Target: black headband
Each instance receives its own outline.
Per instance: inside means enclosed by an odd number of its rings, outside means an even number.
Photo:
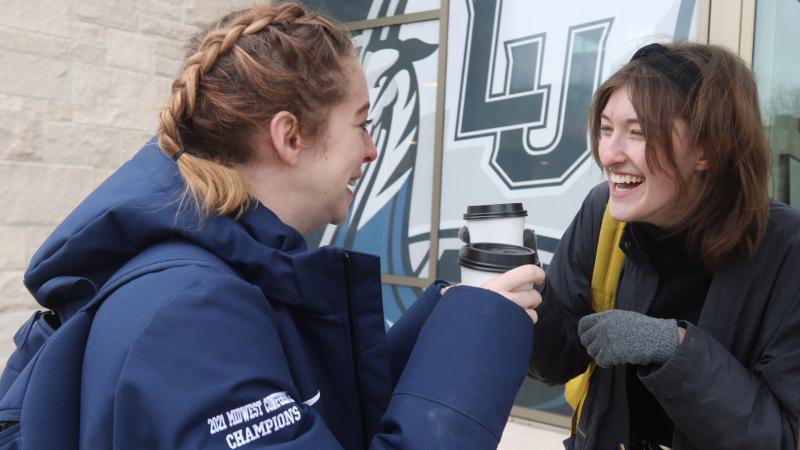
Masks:
[[[680,88],[687,96],[693,102],[701,76],[700,70],[698,66],[684,57],[677,55],[665,46],[657,43],[653,43],[645,46],[636,51],[630,61],[640,60],[641,62],[658,71]]]

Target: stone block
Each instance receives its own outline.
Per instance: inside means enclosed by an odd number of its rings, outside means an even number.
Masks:
[[[106,26],[93,23],[82,20],[76,18],[73,22],[72,33],[72,37],[80,42],[84,42],[105,48],[106,38],[109,28]]]
[[[69,123],[51,122],[48,126],[47,151],[46,162],[59,164],[92,166],[96,168],[116,168],[120,162],[116,144],[118,131],[114,129],[88,126]]]
[[[182,21],[183,11],[183,4],[182,0],[139,0],[138,10],[143,14],[170,20],[178,22]]]
[[[35,54],[58,59],[78,61],[91,64],[103,64],[105,59],[105,49],[96,46],[78,42],[68,39],[44,35],[26,31],[0,28],[0,48],[15,51]]]
[[[120,162],[123,164],[133,157],[155,134],[157,128],[153,127],[151,131],[147,132],[129,131],[122,131],[118,133],[118,152],[120,155]]]
[[[0,312],[0,367],[4,367],[8,358],[15,349],[13,338],[19,327],[25,323],[34,311],[41,309],[31,298],[30,305],[26,310],[5,312]]]
[[[35,301],[24,286],[23,281],[23,270],[0,270],[0,292],[3,292],[0,296],[0,315],[13,311],[28,311],[35,308]]]
[[[70,36],[70,2],[61,0],[43,0],[39,1],[21,0],[2,0],[2,14],[0,14],[0,25],[46,33],[54,35]]]
[[[9,160],[41,160],[44,153],[44,101],[14,96],[0,95],[0,159]]]
[[[93,169],[82,167],[48,166],[43,164],[0,162],[0,180],[3,180],[3,188],[0,192],[0,203],[3,207],[4,222],[9,225],[57,225],[94,187]]]
[[[157,57],[156,62],[156,74],[173,79],[179,74],[182,66],[182,61],[166,58],[161,57]]]
[[[73,117],[73,108],[71,103],[66,101],[51,100],[47,101],[46,114],[46,119],[49,121],[65,122],[72,121]]]
[[[139,32],[146,34],[163,37],[183,42],[188,42],[189,40],[198,29],[194,26],[186,25],[178,22],[168,21],[146,16],[141,16],[139,22]]]
[[[50,58],[0,49],[0,61],[4,61],[0,66],[0,92],[9,94],[20,95],[37,98],[64,99],[69,98],[70,90],[69,76],[70,72],[70,63],[66,61],[56,60]]]
[[[95,188],[101,184],[110,176],[115,172],[115,169],[96,169],[94,173],[94,180]]]
[[[137,23],[136,6],[137,2],[130,0],[75,0],[75,13],[78,18],[100,24],[128,30],[135,30]]]
[[[256,5],[265,3],[263,1],[253,0],[232,0],[224,2],[220,2],[215,0],[186,0],[185,18],[185,22],[196,25],[205,26],[214,22],[230,12],[249,8]]]
[[[154,43],[152,38],[148,36],[139,34],[110,29],[107,33],[107,61],[109,66],[123,68],[141,72],[151,72],[154,49]]]
[[[50,235],[55,227],[52,226],[25,226],[26,236],[26,259],[29,263],[34,254]]]
[[[145,131],[152,130],[156,124],[161,106],[169,99],[171,80],[163,77],[121,71],[117,70],[76,64],[74,68],[73,85],[75,96],[74,120],[80,123],[93,125],[117,127]]]
[[[25,241],[26,233],[25,228],[21,226],[0,226],[0,271],[5,270],[23,270],[27,264],[26,239]],[[0,291],[1,296],[4,291]]]
[[[186,52],[187,42],[168,39],[158,39],[156,46],[156,56],[182,61],[185,57]]]

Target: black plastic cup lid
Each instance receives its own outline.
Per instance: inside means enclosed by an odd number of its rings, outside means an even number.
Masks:
[[[535,254],[534,250],[524,247],[506,244],[488,243],[475,243],[462,246],[459,252],[459,261],[462,266],[482,271],[494,272],[501,273],[522,265],[535,263]]]
[[[462,217],[466,220],[515,217],[523,217],[527,216],[527,212],[523,207],[522,203],[507,203],[503,204],[477,205],[468,206],[466,214]]]

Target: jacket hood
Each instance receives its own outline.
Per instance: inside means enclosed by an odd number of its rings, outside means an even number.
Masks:
[[[63,307],[66,303],[91,296],[117,270],[134,256],[151,245],[166,239],[183,239],[207,249],[235,269],[243,278],[263,289],[269,285],[269,297],[291,303],[302,297],[298,278],[304,277],[297,267],[308,261],[306,246],[304,238],[294,229],[281,222],[275,214],[261,204],[251,207],[238,219],[228,216],[213,216],[201,218],[191,201],[180,203],[184,184],[174,161],[162,152],[155,141],[151,141],[85,199],[54,231],[34,255],[24,277],[25,285],[39,303],[48,308]]]

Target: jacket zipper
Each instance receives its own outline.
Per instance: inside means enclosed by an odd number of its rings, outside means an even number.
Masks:
[[[355,314],[353,306],[353,302],[351,272],[351,259],[348,252],[344,251],[345,274],[347,303],[347,310],[352,366],[354,373],[354,381],[358,399],[357,406],[358,404],[361,426],[361,432],[363,448],[366,450],[369,446],[366,421],[363,389],[360,371],[359,357],[357,347],[357,335],[355,323]]]

